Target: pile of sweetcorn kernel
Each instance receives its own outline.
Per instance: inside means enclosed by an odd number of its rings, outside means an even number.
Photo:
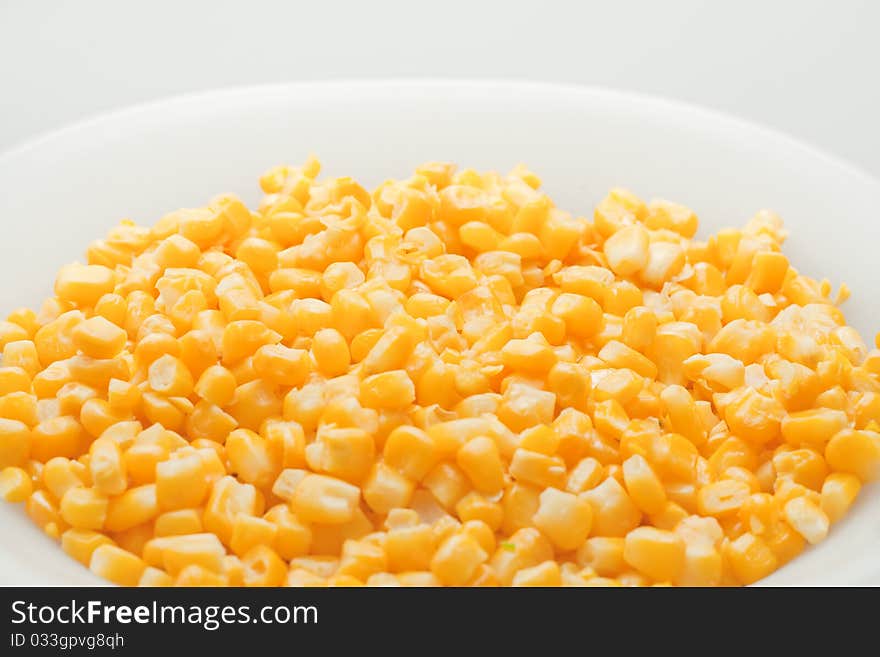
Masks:
[[[175,211],[148,228],[125,221],[88,249],[87,264],[65,266],[39,313],[17,309],[0,326],[0,490],[72,556],[100,576],[123,585],[455,586],[734,585],[758,581],[824,537],[880,466],[880,359],[845,322],[828,285],[797,273],[779,249],[786,233],[776,215],[761,211],[743,227],[697,241],[695,213],[669,201],[646,202],[615,188],[595,209],[592,221],[555,208],[535,175],[520,167],[505,176],[428,162],[406,180],[385,182],[371,193],[350,178],[318,179],[319,164],[311,159],[303,167],[276,167],[259,180],[266,197],[254,212],[232,196],[218,197],[208,207]]]

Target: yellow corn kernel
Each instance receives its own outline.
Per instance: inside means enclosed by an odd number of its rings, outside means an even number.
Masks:
[[[554,561],[546,561],[538,565],[519,570],[514,576],[512,582],[512,586],[519,587],[545,587],[560,586],[562,582],[561,572],[558,563]]]
[[[24,392],[12,392],[0,397],[0,419],[17,420],[27,425],[32,427],[38,423],[39,419],[37,402],[37,398],[32,394]]]
[[[118,412],[111,408],[108,402],[97,398],[93,398],[86,401],[80,410],[79,418],[81,426],[85,429],[86,433],[93,437],[100,437],[108,429],[112,426],[120,422],[133,419],[130,414],[123,412]]]
[[[323,475],[308,474],[299,484],[291,501],[291,506],[295,513],[308,522],[317,522],[329,524],[338,524],[348,522],[354,517],[360,498],[360,490],[355,486],[339,479]]]
[[[644,377],[654,379],[657,375],[657,367],[653,362],[639,352],[623,343],[616,340],[611,340],[604,345],[597,355],[603,361],[610,366],[616,368],[627,368]]]
[[[168,451],[164,446],[156,444],[135,444],[126,450],[123,456],[126,473],[133,484],[138,485],[155,482],[155,475],[156,465],[168,457]]]
[[[672,532],[645,526],[636,528],[627,533],[625,538],[623,556],[626,563],[655,581],[660,582],[673,582],[679,577],[685,566],[685,543],[678,535]]]
[[[133,383],[111,378],[108,384],[108,388],[107,399],[109,407],[114,411],[123,412],[134,412],[139,405],[141,400],[141,390]]]
[[[209,486],[202,460],[196,454],[163,461],[156,464],[156,477],[155,482],[156,498],[159,508],[166,510],[193,508],[202,503],[208,493]]]
[[[552,558],[553,552],[551,544],[536,528],[521,528],[511,535],[508,540],[500,543],[489,563],[502,585],[510,585],[517,571],[539,564]]]
[[[306,440],[302,426],[295,422],[288,422],[280,420],[268,420],[261,429],[261,433],[268,442],[268,447],[274,463],[279,464],[283,468],[297,468],[305,465],[305,456],[304,452]]]
[[[32,336],[39,328],[39,322],[36,313],[31,309],[22,307],[14,310],[9,313],[7,317],[8,322],[22,327],[26,332],[28,336]]]
[[[783,509],[783,514],[788,524],[811,544],[815,544],[825,539],[828,533],[830,521],[827,515],[815,504],[806,497],[796,497],[787,501]]]
[[[186,419],[184,425],[185,432],[194,440],[209,440],[218,445],[224,441],[232,430],[237,427],[237,421],[230,415],[222,410],[218,406],[206,401],[200,401],[194,407]]]
[[[202,519],[200,511],[195,509],[181,509],[174,511],[168,511],[163,513],[156,518],[154,525],[154,532],[156,537],[167,536],[203,533]]]
[[[641,351],[649,347],[653,341],[657,328],[657,315],[641,305],[628,309],[624,315],[621,333],[621,341],[633,350]]]
[[[224,407],[232,401],[235,392],[236,384],[235,378],[229,370],[218,364],[209,367],[203,371],[194,388],[195,393],[200,397],[219,407]]]
[[[148,370],[148,379],[150,387],[154,392],[170,397],[182,396],[186,397],[192,393],[194,384],[192,375],[181,360],[166,353],[151,363]]]
[[[287,573],[287,565],[270,546],[263,545],[256,545],[242,557],[243,573],[243,582],[245,586],[280,586],[283,582]]]
[[[478,491],[486,493],[494,493],[500,491],[504,484],[504,469],[498,449],[494,441],[486,436],[478,436],[470,440],[459,449],[456,455],[456,461],[458,465]]]
[[[29,393],[31,390],[31,376],[23,368],[15,366],[0,367],[0,397],[15,392]]]
[[[143,416],[150,423],[158,424],[173,431],[183,430],[185,424],[187,412],[192,410],[192,404],[187,398],[167,398],[151,392],[144,392],[142,396],[142,408]]]
[[[810,446],[816,448],[823,449],[833,436],[846,427],[848,423],[847,415],[843,411],[825,408],[816,408],[792,413],[783,418],[781,425],[782,436],[787,443],[797,446]]]
[[[62,549],[69,555],[84,565],[88,567],[93,553],[100,545],[112,545],[113,541],[106,535],[95,531],[83,529],[72,528],[65,531],[61,536],[61,541]]]
[[[668,500],[657,513],[650,515],[650,520],[653,525],[660,529],[674,530],[681,520],[688,516],[688,511],[678,504]]]
[[[374,458],[375,444],[373,437],[363,429],[351,427],[333,427],[322,429],[318,434],[317,439],[305,448],[306,461],[312,470],[323,472],[348,481],[361,482],[369,471]]]
[[[300,521],[287,505],[277,505],[268,511],[263,517],[275,526],[274,542],[272,546],[281,558],[288,560],[307,554],[310,548],[312,537],[312,533],[309,526]]]
[[[279,498],[289,502],[293,497],[296,488],[308,472],[305,470],[288,468],[281,471],[272,486],[272,493]]]
[[[85,467],[82,463],[61,457],[55,457],[47,462],[42,469],[40,476],[41,483],[54,497],[59,499],[71,488],[85,486],[88,478]]]
[[[605,472],[601,463],[593,457],[586,457],[578,462],[569,472],[567,476],[565,488],[568,492],[578,494],[591,489],[598,485],[605,477]]]
[[[758,294],[778,292],[782,286],[789,268],[788,259],[782,253],[770,251],[763,251],[754,254],[752,262],[751,271],[746,283]]]
[[[544,376],[556,362],[557,358],[550,346],[536,339],[511,340],[501,349],[502,363],[511,370],[523,373],[530,376]]]
[[[64,523],[56,503],[51,495],[43,490],[35,490],[26,501],[25,510],[28,515],[37,526],[53,538],[57,538],[59,533],[63,530]]]
[[[21,468],[13,466],[8,466],[0,470],[0,496],[8,502],[15,503],[26,501],[33,491],[33,483],[27,472]]]
[[[223,572],[225,550],[216,535],[208,533],[195,534],[169,536],[154,538],[148,541],[143,550],[143,558],[151,566],[164,568],[170,575],[177,576],[183,569],[195,565],[215,573]]]
[[[686,549],[684,566],[674,584],[678,586],[720,586],[723,576],[723,558],[720,552],[710,544],[698,543],[697,544],[687,545]]]
[[[96,316],[85,320],[76,325],[71,333],[75,346],[87,356],[99,359],[115,357],[125,346],[127,339],[127,334],[123,329],[101,316]]]
[[[277,525],[266,519],[240,514],[234,519],[232,537],[230,541],[230,547],[235,554],[242,557],[254,547],[262,545],[271,547],[274,543],[278,530]]]
[[[746,483],[733,479],[726,479],[705,485],[699,489],[697,496],[697,506],[701,515],[720,517],[728,517],[736,514],[739,508],[745,503],[752,491]]]
[[[601,328],[603,322],[602,309],[598,302],[589,296],[568,292],[564,292],[556,298],[551,307],[552,316],[562,319],[565,323],[565,328],[568,333],[578,338],[588,338],[596,334]]]
[[[45,462],[56,456],[74,458],[81,454],[87,444],[83,429],[79,422],[72,417],[63,415],[40,422],[32,431],[30,437],[30,456],[40,461]]]
[[[556,453],[560,446],[561,438],[557,432],[551,427],[546,425],[537,425],[521,432],[518,446],[523,449],[547,455],[552,457]]]
[[[95,488],[106,495],[120,495],[127,487],[127,476],[124,459],[118,443],[109,438],[100,438],[92,443],[90,450],[89,470]]]
[[[0,352],[2,352],[7,344],[13,342],[30,340],[32,337],[26,329],[18,324],[8,321],[0,321]]]
[[[475,520],[479,520],[495,532],[499,529],[503,520],[503,509],[500,503],[492,501],[491,499],[474,491],[467,494],[458,501],[455,508],[455,512],[461,521],[465,523]]]
[[[707,347],[707,351],[723,353],[741,361],[747,365],[757,361],[763,355],[773,350],[775,344],[776,336],[772,326],[756,321],[741,319],[736,319],[723,327],[714,337]]]
[[[489,556],[486,552],[474,538],[466,534],[455,534],[445,540],[438,548],[431,560],[430,569],[446,586],[462,586],[470,581],[479,566],[487,560]]]
[[[738,398],[727,406],[724,411],[724,417],[732,434],[754,444],[762,444],[772,441],[780,434],[781,421],[786,412],[779,402],[759,392],[753,388],[747,388]]]
[[[654,199],[647,206],[644,222],[647,227],[655,230],[662,229],[673,231],[686,238],[693,238],[698,226],[698,220],[693,211],[686,207],[663,199]]]
[[[623,227],[608,237],[603,246],[603,250],[611,270],[620,276],[632,276],[641,270],[648,263],[649,236],[644,227],[638,224]]]
[[[650,515],[658,513],[663,509],[667,502],[666,493],[660,480],[651,468],[650,464],[640,454],[634,454],[623,462],[623,476],[626,489],[633,503],[644,513]]]
[[[844,473],[831,473],[825,480],[821,489],[821,509],[832,523],[840,520],[849,508],[857,496],[861,487],[861,483],[855,475]]]
[[[349,346],[344,337],[339,331],[333,328],[326,328],[317,331],[313,337],[311,349],[318,370],[327,376],[337,376],[345,373],[350,365],[351,357]]]
[[[828,473],[828,468],[822,456],[812,449],[803,448],[787,451],[779,451],[772,459],[773,465],[778,477],[791,477],[794,482],[816,490],[820,489]]]
[[[638,508],[633,502],[621,484],[614,478],[609,476],[600,485],[580,494],[581,498],[587,500],[591,505],[593,512],[592,533],[598,536],[615,537],[622,537],[638,525],[641,519],[641,514]]]
[[[420,482],[436,464],[439,458],[435,442],[424,430],[410,426],[401,426],[392,430],[385,442],[383,453],[384,462],[411,480]]]
[[[304,382],[311,369],[311,362],[307,351],[300,349],[293,349],[280,345],[264,345],[257,350],[253,358],[253,364],[255,373],[264,379],[280,385],[289,386],[298,386]]]
[[[26,462],[31,453],[32,437],[32,432],[22,421],[0,418],[0,467],[17,466],[23,466]],[[43,445],[40,450],[45,457],[47,446]]]
[[[875,431],[843,429],[830,439],[825,449],[825,458],[832,471],[847,472],[856,475],[863,482],[868,482],[876,478],[880,470],[880,435]]]
[[[697,407],[693,398],[687,390],[681,386],[673,385],[666,387],[660,394],[660,398],[663,403],[668,414],[670,430],[682,435],[696,446],[701,446],[707,440],[707,432],[697,413]]]
[[[671,242],[655,241],[648,244],[647,255],[647,260],[639,272],[640,278],[647,286],[659,290],[667,281],[680,272],[685,263],[685,253],[681,246]]]
[[[619,439],[631,421],[621,403],[614,397],[615,393],[610,391],[625,390],[630,399],[635,398],[633,391],[642,385],[641,381],[633,377],[634,373],[628,370],[618,370],[612,374],[604,377],[599,388],[598,397],[611,397],[596,402],[593,407],[593,421],[596,429],[602,434]],[[619,376],[617,372],[623,372]]]
[[[93,488],[74,487],[67,490],[61,498],[60,503],[60,511],[63,519],[73,528],[80,529],[100,530],[103,526],[107,515],[108,505],[108,499],[106,495]]]
[[[173,234],[158,243],[154,256],[155,261],[161,268],[191,268],[196,266],[201,255],[199,247],[181,234]]]
[[[411,526],[391,527],[385,537],[384,545],[389,570],[396,572],[427,569],[436,550],[436,537],[430,526],[426,524],[415,524]]]
[[[519,481],[545,487],[564,488],[566,470],[564,462],[560,457],[545,455],[518,447],[514,453],[509,467],[509,471],[512,477]]]
[[[450,463],[440,463],[431,470],[422,481],[423,486],[433,495],[434,499],[448,511],[452,510],[469,489],[468,478],[458,467]]]
[[[522,528],[533,526],[533,518],[538,509],[540,501],[539,499],[540,489],[526,484],[515,483],[507,487],[502,497],[501,503],[502,511],[502,533],[510,534]]]
[[[363,484],[362,493],[366,504],[374,511],[381,514],[387,513],[394,508],[404,508],[409,504],[414,490],[414,483],[401,474],[384,463],[377,463],[373,468]]]
[[[586,568],[590,568],[597,574],[603,577],[615,577],[628,568],[623,556],[625,543],[624,539],[620,537],[607,537],[597,536],[586,539],[577,551],[577,560],[580,565]]]
[[[85,265],[73,264],[62,268],[55,281],[55,292],[60,300],[86,307],[93,307],[102,295],[112,292],[116,282],[116,276],[113,270],[100,265]]]
[[[238,320],[228,323],[223,331],[221,345],[222,360],[225,365],[237,363],[246,357],[253,355],[261,346],[278,343],[283,337],[257,320]]]
[[[364,406],[377,409],[400,410],[406,409],[415,399],[415,387],[405,370],[393,370],[369,376],[361,381],[359,398]]]
[[[165,587],[174,585],[174,579],[164,571],[160,569],[148,566],[143,572],[138,582],[138,587]]]
[[[117,584],[125,586],[136,586],[147,565],[144,561],[133,554],[114,545],[102,544],[94,548],[90,558],[89,569],[97,575]]]
[[[727,560],[736,578],[744,584],[751,584],[770,574],[777,566],[778,562],[777,558],[766,542],[751,533],[747,532],[728,544],[725,552]]]
[[[101,296],[94,308],[95,315],[103,317],[112,323],[118,326],[124,326],[126,321],[127,309],[127,303],[125,298],[117,294],[112,293]]]
[[[552,488],[547,488],[540,494],[538,510],[533,517],[534,525],[544,533],[557,548],[564,551],[574,550],[584,542],[589,534],[592,526],[593,512],[589,502],[571,493]]]
[[[119,532],[127,530],[151,520],[160,512],[156,499],[156,488],[153,483],[128,489],[117,497],[110,498],[104,525],[104,529],[113,532]]]
[[[282,415],[283,401],[279,394],[276,386],[260,379],[237,386],[232,402],[225,409],[232,418],[243,428],[257,432],[265,420]]]

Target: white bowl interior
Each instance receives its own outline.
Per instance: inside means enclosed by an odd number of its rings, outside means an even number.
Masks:
[[[273,164],[301,162],[312,151],[321,158],[329,175],[351,175],[372,185],[390,177],[405,177],[423,160],[451,160],[468,167],[505,170],[522,161],[538,173],[559,206],[586,215],[611,186],[626,186],[645,198],[658,196],[685,203],[698,211],[703,236],[722,227],[740,225],[761,207],[779,211],[793,235],[784,249],[799,270],[851,286],[854,296],[843,308],[869,345],[880,322],[873,312],[880,300],[880,269],[874,264],[880,226],[871,216],[880,205],[880,184],[849,166],[779,134],[703,110],[671,102],[602,90],[535,84],[474,82],[376,82],[372,83],[308,83],[225,91],[182,98],[129,110],[64,130],[0,157],[0,315],[21,304],[36,308],[51,289],[58,266],[83,257],[85,247],[124,217],[150,224],[171,209],[201,205],[219,192],[233,191],[252,203],[258,198],[257,177]],[[869,487],[844,522],[834,527],[828,539],[763,581],[767,584],[880,584],[880,495]],[[0,517],[6,538],[0,545],[0,584],[87,584],[99,581],[64,555],[58,546],[34,528],[19,509],[2,503]]]

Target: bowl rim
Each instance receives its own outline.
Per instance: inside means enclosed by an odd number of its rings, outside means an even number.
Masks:
[[[71,136],[78,132],[144,115],[226,99],[251,95],[275,95],[293,92],[392,89],[429,92],[444,90],[487,90],[517,92],[534,96],[541,93],[552,93],[584,99],[597,99],[654,108],[667,112],[688,113],[713,124],[741,131],[749,131],[766,139],[775,140],[783,147],[799,149],[872,185],[880,185],[880,178],[852,161],[778,128],[707,106],[657,94],[607,86],[566,82],[551,82],[520,78],[377,77],[373,78],[348,78],[276,82],[246,85],[230,85],[163,96],[98,112],[56,128],[41,132],[0,151],[0,166],[8,164],[16,158],[49,145],[55,140]]]

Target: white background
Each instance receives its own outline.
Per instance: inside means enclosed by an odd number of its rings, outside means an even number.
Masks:
[[[508,77],[593,84],[647,92],[706,105],[780,129],[839,155],[880,177],[880,74],[880,2],[869,0],[800,1],[754,0],[723,2],[692,0],[583,2],[539,0],[481,1],[477,0],[241,1],[0,0],[0,150],[95,113],[168,95],[225,86],[303,79],[387,77]]]

